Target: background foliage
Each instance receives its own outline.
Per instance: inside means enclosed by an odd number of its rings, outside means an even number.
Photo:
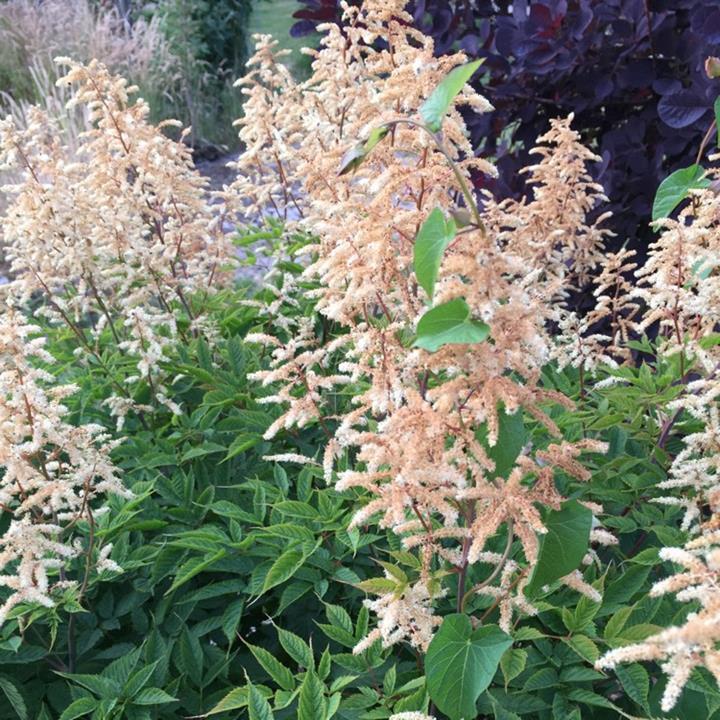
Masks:
[[[603,157],[602,165],[592,170],[610,198],[611,227],[617,234],[617,246],[627,243],[643,256],[651,235],[646,222],[658,184],[670,172],[689,163],[712,120],[712,105],[718,93],[718,80],[709,80],[704,71],[705,57],[720,54],[720,10],[713,0],[613,0],[609,2],[536,0],[497,3],[433,0],[416,0],[411,6],[417,27],[435,40],[436,55],[462,48],[470,58],[484,58],[485,75],[479,72],[474,84],[496,106],[494,113],[467,115],[475,147],[485,156],[496,156],[500,177],[496,182],[477,175],[476,184],[504,197],[524,194],[524,177],[517,171],[530,163],[528,152],[547,127],[549,118],[575,113],[576,123],[589,147]],[[311,31],[319,22],[339,21],[339,3],[334,0],[299,0],[304,7],[296,13],[295,35]]]

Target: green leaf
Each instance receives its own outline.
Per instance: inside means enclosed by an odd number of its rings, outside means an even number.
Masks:
[[[63,712],[58,720],[75,720],[95,710],[97,706],[97,700],[91,698],[85,697],[72,702]]]
[[[720,149],[720,95],[714,102],[713,106],[715,119],[716,123],[717,133],[717,145]]]
[[[421,106],[419,110],[420,115],[430,130],[436,132],[441,129],[443,120],[457,94],[460,92],[481,64],[483,59],[479,59],[455,68],[446,76]]]
[[[504,678],[506,690],[509,683],[524,671],[527,660],[527,653],[524,649],[510,648],[503,655],[500,661],[500,667]]]
[[[560,511],[550,511],[544,520],[547,531],[541,538],[536,564],[526,589],[528,595],[536,594],[543,587],[570,573],[578,567],[587,551],[592,521],[592,512],[574,499],[564,503]]]
[[[575,635],[563,640],[568,646],[572,648],[577,654],[588,662],[594,664],[599,657],[599,651],[595,643],[589,638],[583,635]]]
[[[102,672],[102,676],[117,682],[122,686],[127,682],[138,662],[142,648],[136,648],[130,652],[123,654],[107,666]]]
[[[248,705],[249,720],[275,720],[269,704],[267,700],[254,685],[249,685],[248,698]]]
[[[123,688],[123,697],[132,698],[143,688],[147,685],[154,673],[155,669],[159,663],[159,661],[155,661],[139,670],[132,675]]]
[[[463,299],[458,298],[433,308],[426,312],[418,322],[417,339],[413,345],[433,353],[446,344],[459,344],[478,343],[484,341],[489,336],[489,326],[482,322],[471,320],[469,307]]]
[[[287,550],[278,557],[269,569],[264,582],[262,592],[266,592],[273,587],[286,581],[295,574],[300,567],[304,564],[306,557],[302,552],[295,550]]]
[[[526,693],[534,692],[541,689],[557,686],[558,678],[556,670],[551,667],[544,667],[532,674],[525,682],[523,688],[523,692]]]
[[[535,628],[531,627],[521,627],[514,631],[513,636],[516,642],[528,641],[532,640],[541,639],[545,637],[543,633]]]
[[[326,710],[324,694],[324,686],[314,671],[308,670],[300,690],[297,720],[325,720],[326,714]]]
[[[209,554],[192,558],[182,565],[179,569],[174,581],[164,595],[168,595],[186,583],[222,558],[226,555],[226,550],[223,549],[213,554]]]
[[[0,676],[0,689],[6,697],[15,713],[20,720],[28,720],[28,713],[26,703],[20,691],[10,678],[4,676]]]
[[[371,578],[356,584],[356,588],[363,590],[364,592],[378,595],[382,595],[393,592],[397,589],[398,585],[397,581],[387,578]]]
[[[181,463],[191,459],[202,457],[206,455],[223,452],[224,453],[228,450],[225,446],[210,442],[208,442],[200,446],[192,448],[186,451],[181,458]]]
[[[447,221],[441,209],[435,208],[429,215],[421,226],[414,243],[414,268],[418,282],[432,301],[437,276],[445,250],[455,237],[455,224],[453,220]]]
[[[604,638],[607,640],[618,636],[626,624],[635,606],[626,606],[617,611],[606,624],[604,632]]]
[[[345,609],[340,606],[327,603],[325,605],[326,615],[331,624],[346,631],[351,635],[352,635],[354,629],[352,619]]]
[[[152,687],[143,689],[136,697],[132,699],[133,704],[140,705],[159,705],[174,702],[178,699],[174,697],[163,690],[159,688]]]
[[[514,466],[516,460],[527,440],[528,435],[524,425],[522,408],[511,414],[500,408],[498,412],[498,420],[499,424],[497,441],[494,446],[488,448],[488,455],[495,463],[494,475],[506,479]]]
[[[176,647],[176,663],[181,672],[197,684],[201,681],[204,662],[204,657],[198,638],[185,626]]]
[[[276,659],[274,655],[263,648],[247,643],[246,644],[255,658],[275,682],[282,688],[286,690],[293,690],[295,686],[295,681],[292,672]]]
[[[476,703],[481,693],[487,689],[497,669],[503,654],[512,644],[511,638],[494,625],[483,626],[473,631],[469,617],[463,614],[452,614],[445,617],[443,623],[428,647],[425,668],[428,690],[435,705],[452,720],[473,720],[476,716]]]
[[[625,691],[630,698],[644,708],[647,708],[650,685],[649,676],[646,670],[639,664],[634,663],[629,665],[619,665],[615,667],[614,671],[622,686]]]
[[[57,674],[87,689],[102,698],[117,698],[120,694],[120,684],[113,680],[99,675],[81,674],[70,674],[61,672],[57,672]]]
[[[224,611],[222,617],[222,630],[230,645],[232,645],[236,635],[238,626],[242,617],[244,606],[244,600],[240,599],[236,599],[227,606]]]
[[[390,129],[389,125],[382,125],[373,129],[364,143],[358,143],[347,150],[343,156],[338,173],[340,176],[356,170],[365,160],[370,153],[381,140],[389,133]]]
[[[226,695],[207,713],[208,716],[246,707],[248,703],[248,689],[244,687],[240,688],[235,688]]]
[[[572,689],[566,696],[573,701],[589,705],[608,709],[617,710],[620,708],[606,698],[589,690],[581,689]]]
[[[276,628],[280,644],[290,657],[300,666],[307,669],[314,669],[314,660],[312,650],[308,644],[299,636],[291,632],[278,627]]]
[[[370,153],[375,147],[390,131],[390,127],[386,125],[381,125],[381,126],[374,128],[369,135],[363,146],[366,155]]]
[[[690,190],[708,187],[710,183],[707,178],[703,178],[704,170],[699,164],[694,164],[684,168],[680,169],[672,173],[662,181],[656,193],[652,210],[652,221],[668,217],[679,204],[687,197]]]
[[[340,166],[337,174],[341,176],[357,169],[367,157],[367,153],[362,143],[353,146],[346,151],[341,160]]]

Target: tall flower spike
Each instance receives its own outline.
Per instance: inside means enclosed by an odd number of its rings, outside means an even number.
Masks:
[[[311,337],[311,324],[291,338],[283,327],[274,338],[267,331],[251,337],[273,348],[271,367],[256,374],[258,380],[278,388],[266,401],[288,406],[266,434],[268,438],[287,427],[321,421],[336,429],[323,458],[325,476],[332,477],[335,457],[354,457],[351,468],[338,473],[337,489],[362,488],[371,496],[353,516],[353,526],[374,522],[399,534],[404,547],[419,555],[418,577],[397,593],[372,602],[380,623],[365,642],[380,636],[385,644],[407,641],[423,650],[437,621],[432,612],[442,584],[433,575],[436,557],[463,582],[467,565],[487,556],[486,542],[499,532],[520,538],[529,563],[537,556],[537,535],[545,530],[537,505],[559,506],[563,499],[552,483],[555,467],[586,479],[577,458],[580,452],[602,450],[601,446],[558,444],[535,458],[521,455],[505,477],[497,477],[488,449],[498,442],[501,415],[529,415],[559,434],[544,406],[555,402],[570,407],[568,398],[539,386],[541,368],[548,360],[552,343],[545,326],[557,314],[551,298],[571,279],[560,268],[563,258],[578,255],[577,276],[595,261],[603,231],[586,219],[602,192],[588,178],[584,163],[593,158],[564,121],[556,123],[545,141],[554,143],[567,168],[548,149],[535,169],[536,203],[513,208],[518,239],[508,237],[507,213],[496,205],[483,221],[465,226],[444,251],[432,298],[423,289],[415,273],[414,251],[418,230],[435,207],[450,217],[475,171],[495,174],[493,166],[474,155],[459,107],[487,110],[491,105],[467,85],[442,119],[442,148],[422,126],[421,105],[449,72],[467,60],[462,53],[435,58],[432,40],[411,27],[403,1],[370,0],[360,8],[346,8],[346,28],[329,27],[321,49],[313,53],[313,76],[304,84],[288,86],[283,76],[273,81],[269,40],[261,39],[248,94],[269,111],[247,117],[240,132],[257,139],[237,167],[274,169],[301,185],[299,225],[317,238],[304,278],[317,283],[317,310],[347,331],[327,346]],[[460,301],[466,305],[472,320],[488,324],[490,340],[475,344],[445,344],[433,352],[408,345],[428,307]],[[382,125],[393,128],[354,171],[337,175],[348,150]],[[353,409],[343,417],[323,417],[328,399],[347,381],[357,387]],[[539,239],[552,232],[552,258],[538,247]],[[345,358],[334,371],[329,357],[342,343]],[[561,191],[570,199],[566,213],[550,196]],[[272,191],[275,203],[289,186],[279,177]]]
[[[10,515],[9,526],[0,539],[0,585],[11,590],[0,609],[0,623],[4,622],[11,608],[24,602],[53,606],[53,588],[59,581],[59,573],[79,551],[65,531],[81,519],[93,524],[98,513],[103,512],[102,499],[110,493],[130,497],[120,480],[119,475],[108,454],[115,444],[99,425],[72,426],[67,420],[68,410],[62,403],[63,398],[75,392],[75,387],[54,385],[52,375],[38,365],[50,365],[55,361],[44,348],[44,338],[37,336],[38,328],[27,324],[11,307],[0,318],[0,513]],[[86,551],[91,555],[96,551],[90,546]],[[106,555],[100,559],[109,567]]]
[[[40,291],[47,300],[42,309],[52,320],[69,324],[86,352],[92,352],[95,339],[102,333],[112,333],[119,349],[137,360],[137,376],[114,378],[119,397],[111,399],[111,406],[122,413],[132,406],[132,384],[140,380],[150,386],[156,401],[173,409],[160,367],[167,350],[182,334],[176,321],[183,316],[193,334],[206,330],[200,299],[230,277],[225,267],[234,252],[222,229],[223,218],[209,203],[205,180],[192,166],[190,150],[185,144],[170,139],[148,121],[149,106],[143,101],[130,102],[133,89],[95,60],[86,66],[60,59],[70,70],[59,82],[73,86],[71,105],[85,107],[93,127],[83,135],[74,154],[65,145],[63,135],[43,113],[36,109],[26,130],[19,130],[9,118],[0,124],[0,161],[22,173],[20,181],[3,189],[12,200],[0,224],[13,279],[10,290],[19,305]]]
[[[680,366],[692,360],[692,381],[687,382],[684,392],[668,405],[669,414],[658,432],[662,443],[682,411],[701,423],[702,428],[684,437],[684,447],[674,458],[666,481],[658,485],[672,493],[655,501],[684,508],[683,528],[693,536],[683,548],[665,548],[660,551],[661,559],[680,565],[679,571],[656,584],[651,591],[652,597],[673,593],[680,602],[693,602],[699,609],[691,611],[682,625],[668,628],[640,643],[612,650],[599,660],[599,666],[611,668],[621,663],[643,660],[659,662],[668,679],[661,708],[668,712],[674,707],[694,668],[705,667],[720,685],[720,455],[720,414],[717,403],[720,392],[720,350],[716,342],[703,342],[713,337],[720,319],[720,274],[717,269],[717,258],[720,251],[720,198],[711,188],[692,191],[692,202],[680,212],[677,220],[665,219],[659,222],[660,235],[651,247],[647,262],[636,274],[641,281],[632,294],[649,308],[639,326],[642,330],[657,322],[661,339],[660,353],[680,356]],[[720,179],[720,169],[714,168],[707,173],[711,182]],[[710,510],[711,518],[703,522]]]

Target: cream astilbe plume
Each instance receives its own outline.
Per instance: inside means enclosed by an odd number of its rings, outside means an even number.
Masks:
[[[0,585],[9,589],[10,594],[0,608],[0,623],[4,622],[10,610],[21,602],[38,603],[51,607],[54,603],[52,595],[63,567],[80,552],[66,531],[81,519],[93,524],[98,500],[109,494],[131,496],[121,483],[118,472],[108,454],[115,444],[101,426],[88,424],[74,427],[67,420],[68,411],[61,400],[76,391],[75,387],[55,385],[53,375],[37,366],[53,364],[54,359],[44,348],[44,338],[37,336],[38,328],[25,323],[16,311],[10,308],[0,316],[0,511],[10,516],[9,526],[0,539]],[[107,557],[108,548],[100,559],[108,567],[116,567]],[[91,546],[87,551],[91,556],[94,550]]]
[[[376,522],[401,536],[404,547],[419,554],[419,579],[371,603],[380,623],[360,648],[380,637],[385,645],[405,640],[424,650],[438,621],[432,614],[441,586],[432,573],[436,557],[452,572],[464,573],[468,564],[487,556],[486,541],[500,532],[520,539],[529,563],[537,557],[537,534],[545,532],[538,506],[558,507],[564,498],[554,488],[555,469],[587,479],[577,455],[604,450],[602,443],[558,443],[541,454],[521,454],[507,478],[497,476],[487,448],[497,443],[501,412],[530,414],[555,434],[560,433],[546,412],[547,404],[573,405],[562,394],[539,387],[540,371],[549,358],[552,344],[545,323],[556,315],[552,297],[595,263],[603,231],[586,216],[603,194],[588,178],[584,163],[595,157],[581,146],[565,121],[556,123],[545,140],[558,146],[543,154],[531,175],[537,184],[535,204],[519,204],[512,209],[518,241],[509,239],[507,206],[492,206],[483,220],[463,227],[444,254],[432,299],[419,285],[413,267],[414,238],[432,209],[453,213],[473,170],[494,174],[495,168],[474,155],[459,108],[464,104],[482,112],[491,105],[466,85],[442,122],[442,150],[419,124],[418,109],[449,71],[467,60],[462,53],[436,58],[432,40],[413,29],[403,1],[371,0],[359,8],[346,8],[346,28],[329,27],[321,49],[313,52],[313,75],[306,83],[294,85],[283,75],[273,80],[272,43],[262,37],[247,91],[254,111],[240,122],[242,136],[253,141],[249,155],[238,160],[238,168],[282,169],[284,178],[268,178],[256,203],[271,196],[280,209],[287,206],[285,192],[298,182],[302,201],[297,223],[317,238],[304,278],[317,283],[317,309],[348,332],[326,345],[312,337],[311,324],[299,325],[296,334],[264,332],[250,337],[272,348],[272,366],[255,374],[256,379],[277,389],[266,401],[288,406],[265,437],[295,425],[329,421],[337,425],[323,458],[325,477],[331,479],[336,457],[352,455],[356,462],[338,474],[338,489],[361,488],[371,496],[352,518],[353,526]],[[473,317],[490,325],[490,340],[477,344],[448,344],[431,353],[408,344],[429,305],[464,299]],[[347,150],[382,125],[393,128],[353,172],[337,175]],[[359,388],[347,415],[329,418],[325,405],[339,383]],[[570,255],[579,259],[571,274],[560,267]],[[345,356],[332,371],[331,354],[340,349]],[[565,206],[550,197],[561,190],[567,198]]]
[[[523,169],[533,192],[529,200],[506,200],[496,208],[488,208],[495,229],[508,231],[507,240],[511,251],[521,254],[527,262],[558,278],[559,289],[582,288],[588,284],[593,270],[602,262],[604,238],[613,234],[601,225],[610,212],[601,213],[591,223],[588,218],[607,199],[602,186],[592,180],[587,165],[602,159],[581,144],[579,133],[570,126],[575,115],[571,114],[566,118],[552,119],[548,132],[538,138],[538,146],[530,151],[541,158],[538,163]]]
[[[655,501],[684,508],[683,528],[693,535],[684,548],[663,548],[660,553],[661,558],[680,566],[679,571],[654,585],[650,595],[674,594],[679,601],[698,604],[682,625],[666,629],[640,643],[613,650],[600,659],[599,666],[612,668],[620,663],[644,660],[660,662],[669,679],[661,705],[666,712],[675,705],[694,668],[702,666],[711,672],[720,685],[720,520],[720,417],[717,400],[720,395],[720,350],[713,340],[720,317],[720,226],[720,198],[712,189],[692,191],[692,202],[681,211],[677,220],[665,219],[659,222],[661,233],[651,248],[647,263],[636,274],[642,281],[633,294],[649,308],[639,326],[644,329],[657,322],[661,339],[660,353],[681,355],[680,368],[692,361],[692,381],[684,375],[685,391],[668,405],[668,415],[661,426],[659,444],[663,445],[680,413],[685,412],[701,423],[701,429],[684,437],[684,448],[673,458],[668,479],[658,485],[672,493]],[[716,167],[707,173],[715,182],[720,176],[720,171]]]
[[[151,384],[155,400],[173,409],[160,367],[167,348],[179,338],[178,317],[184,314],[192,332],[205,330],[201,307],[193,306],[192,296],[209,292],[226,277],[223,266],[231,256],[230,246],[222,232],[222,218],[212,210],[205,192],[205,180],[192,167],[189,147],[172,140],[148,122],[148,106],[141,100],[130,103],[131,88],[95,60],[86,66],[62,60],[71,69],[61,81],[75,88],[70,104],[86,107],[93,127],[82,135],[78,149],[72,154],[51,121],[39,110],[33,111],[28,128],[19,130],[10,118],[0,122],[0,162],[23,173],[20,182],[4,188],[12,200],[0,224],[13,279],[9,290],[20,304],[39,290],[47,299],[43,311],[53,320],[69,324],[87,352],[101,332],[112,332],[119,348],[137,359],[137,377],[116,379],[121,394],[110,405],[122,415],[132,405],[130,391],[122,388],[138,380]],[[87,334],[83,327],[90,318],[92,326]]]

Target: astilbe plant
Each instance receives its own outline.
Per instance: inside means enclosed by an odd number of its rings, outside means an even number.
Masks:
[[[618,663],[642,660],[659,661],[669,677],[662,701],[664,711],[672,710],[695,668],[704,665],[720,684],[720,662],[718,622],[720,618],[720,593],[718,586],[720,559],[720,485],[718,477],[720,430],[717,401],[720,390],[717,333],[720,288],[716,271],[719,199],[712,186],[691,191],[691,202],[677,218],[658,221],[662,233],[651,247],[647,264],[638,273],[640,284],[630,295],[640,299],[649,308],[638,325],[642,328],[658,323],[663,354],[678,357],[685,389],[669,406],[661,427],[659,446],[666,443],[674,426],[684,414],[699,423],[699,428],[684,437],[684,447],[674,458],[666,480],[658,486],[674,493],[658,499],[662,504],[684,507],[683,526],[692,536],[684,548],[667,547],[660,551],[661,558],[680,567],[677,573],[656,583],[651,592],[651,597],[674,593],[679,601],[694,604],[684,624],[666,629],[640,643],[612,650],[600,660],[601,667],[615,667]],[[708,179],[716,182],[720,174],[716,167],[708,172]]]
[[[147,403],[138,402],[136,389],[149,384],[153,401],[174,408],[161,366],[166,347],[187,335],[213,331],[204,324],[201,298],[228,279],[226,264],[231,255],[230,244],[222,230],[222,215],[211,208],[203,178],[192,166],[189,149],[182,143],[170,139],[148,121],[149,106],[141,100],[129,101],[133,89],[95,60],[86,66],[60,59],[70,70],[59,82],[74,88],[70,105],[86,107],[92,128],[82,135],[77,151],[71,151],[57,128],[41,110],[34,110],[26,129],[18,129],[10,117],[0,122],[0,163],[22,174],[19,181],[2,189],[12,198],[2,221],[2,234],[13,280],[8,291],[21,305],[40,292],[44,301],[38,310],[55,322],[66,323],[77,337],[78,351],[102,361],[94,347],[101,332],[112,332],[118,350],[136,361],[136,373],[112,378],[117,392],[108,400],[121,425],[129,409],[148,410]]]
[[[431,94],[449,72],[465,73],[463,53],[434,58],[432,41],[412,28],[402,0],[389,3],[370,0],[361,9],[347,8],[343,32],[332,24],[313,60],[313,76],[301,86],[275,74],[271,42],[262,37],[254,63],[260,68],[245,81],[253,102],[239,126],[251,152],[239,159],[238,169],[255,173],[255,204],[272,201],[280,213],[302,199],[298,223],[318,238],[304,278],[317,282],[317,309],[345,331],[325,346],[307,322],[294,338],[260,332],[248,337],[272,347],[273,365],[254,377],[280,390],[266,400],[288,406],[266,434],[269,439],[285,428],[319,422],[328,435],[322,461],[328,481],[335,477],[336,458],[351,468],[337,471],[337,489],[359,489],[366,499],[351,523],[358,527],[374,522],[400,536],[404,549],[418,554],[418,570],[413,580],[402,582],[392,575],[366,586],[381,596],[370,604],[380,624],[355,648],[358,652],[380,637],[386,646],[403,640],[425,651],[440,620],[434,609],[445,592],[443,577],[455,572],[457,610],[476,592],[494,593],[503,604],[503,627],[509,628],[512,610],[535,612],[522,593],[538,553],[538,539],[546,530],[540,508],[559,509],[564,499],[553,481],[557,469],[583,481],[590,476],[578,459],[582,452],[602,452],[604,444],[591,440],[569,443],[561,438],[543,449],[525,447],[506,471],[497,472],[492,458],[504,418],[530,416],[556,436],[560,433],[546,411],[549,404],[572,405],[566,396],[539,386],[540,370],[552,353],[547,324],[559,316],[553,299],[597,260],[603,231],[586,217],[603,193],[588,177],[585,163],[593,158],[564,120],[555,123],[539,150],[541,161],[527,171],[537,184],[534,201],[490,207],[482,217],[468,190],[470,172],[495,173],[493,166],[473,155],[459,108],[489,111],[489,103],[466,85],[452,102]],[[332,387],[351,387],[354,409],[338,418],[332,405]],[[465,587],[469,565],[480,562],[496,565],[491,575],[476,587]],[[597,600],[597,592],[577,572],[563,578],[567,584]],[[527,564],[506,563],[514,538],[521,542]],[[499,534],[507,548],[504,553],[491,552],[486,543]],[[434,243],[443,247],[433,255],[420,250]],[[251,189],[243,179],[229,191]],[[568,269],[566,260],[570,255],[579,261]],[[337,362],[331,360],[340,347],[344,356]]]
[[[92,532],[97,515],[104,511],[103,502],[108,494],[130,496],[123,487],[118,470],[111,461],[110,452],[116,444],[102,426],[91,424],[76,426],[70,423],[63,399],[78,389],[72,386],[57,384],[53,376],[41,365],[51,365],[55,360],[44,348],[45,341],[37,327],[27,324],[21,314],[10,307],[0,317],[0,509],[10,516],[9,525],[0,538],[0,585],[11,591],[0,608],[0,625],[14,608],[22,603],[52,607],[62,589],[75,588],[82,596],[91,567],[119,570],[108,556],[112,545],[99,549]],[[75,543],[73,529],[81,520],[91,527],[87,548]],[[70,562],[82,553],[88,555],[83,578],[69,575]]]

